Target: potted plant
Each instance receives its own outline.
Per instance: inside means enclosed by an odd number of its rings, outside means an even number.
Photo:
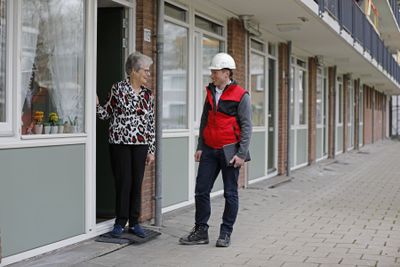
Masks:
[[[49,122],[51,126],[51,131],[49,132],[53,134],[58,133],[58,124],[59,118],[57,113],[55,112],[51,112],[49,115]]]
[[[58,127],[58,133],[64,133],[64,124],[62,119],[60,118],[57,123]]]
[[[68,117],[70,127],[71,125],[71,131],[69,132],[73,133],[77,133],[78,131],[78,118],[76,115],[72,121],[72,119],[69,115]]]
[[[43,130],[43,122],[44,112],[42,111],[36,111],[34,114],[34,130],[35,134],[42,134]]]
[[[45,122],[43,123],[44,129],[44,134],[50,134],[51,130],[51,124],[49,122]]]

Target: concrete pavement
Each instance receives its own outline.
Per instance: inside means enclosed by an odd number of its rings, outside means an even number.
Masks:
[[[223,210],[224,200],[222,196],[213,199],[212,216],[209,223],[210,245],[184,246],[178,244],[178,238],[186,233],[193,227],[194,213],[193,205],[164,215],[164,225],[161,236],[145,244],[125,246],[98,243],[90,240],[35,259],[11,265],[15,267],[36,266],[75,266],[94,267],[115,266],[119,267],[136,266],[270,266],[296,267],[371,266],[400,266],[400,141],[385,141],[362,148],[360,152],[354,151],[337,156],[335,160],[327,160],[292,172],[293,179],[274,188],[268,188],[265,182],[256,183],[244,190],[240,190],[240,210],[232,238],[232,245],[228,248],[216,248],[215,244]]]

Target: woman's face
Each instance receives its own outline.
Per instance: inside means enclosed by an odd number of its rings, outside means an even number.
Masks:
[[[141,85],[145,85],[150,77],[150,69],[149,71],[150,66],[143,66],[145,67],[141,67],[138,71],[132,70],[131,76],[133,80],[134,81]]]

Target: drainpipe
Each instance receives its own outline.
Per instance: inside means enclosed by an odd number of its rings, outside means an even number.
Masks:
[[[157,9],[157,32],[156,51],[157,53],[156,58],[157,62],[156,71],[157,75],[156,80],[157,85],[156,100],[157,105],[156,110],[156,149],[155,172],[155,226],[160,227],[162,226],[162,126],[163,88],[163,59],[164,53],[163,49],[164,43],[164,0],[158,0]]]
[[[290,164],[291,166],[290,157],[290,140],[291,126],[290,105],[290,96],[291,76],[291,55],[292,45],[291,41],[288,41],[287,46],[287,78],[286,76],[287,84],[287,90],[288,94],[287,99],[287,161],[286,172],[286,176],[290,177]]]

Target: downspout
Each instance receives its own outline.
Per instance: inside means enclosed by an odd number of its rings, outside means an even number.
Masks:
[[[162,122],[163,114],[162,116],[163,98],[163,61],[164,53],[163,49],[164,43],[164,0],[158,0],[157,9],[157,25],[156,58],[157,62],[156,71],[157,72],[156,79],[157,86],[156,97],[156,144],[155,177],[155,226],[160,227],[162,226]]]
[[[290,157],[290,140],[291,126],[290,105],[291,98],[290,94],[291,78],[291,55],[292,45],[291,41],[288,41],[287,46],[287,78],[286,76],[287,84],[287,94],[288,92],[287,101],[287,159],[286,172],[286,176],[289,177],[290,175],[290,164],[291,166]]]

